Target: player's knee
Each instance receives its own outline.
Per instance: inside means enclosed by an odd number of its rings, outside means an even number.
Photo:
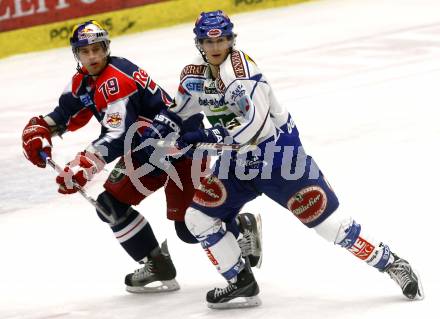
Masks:
[[[198,241],[194,236],[188,229],[185,223],[186,222],[183,222],[175,221],[175,230],[177,235],[183,242],[188,243],[198,243]]]
[[[360,225],[355,222],[351,217],[343,216],[338,216],[337,214],[333,214],[321,223],[313,228],[319,235],[328,241],[343,246],[345,241],[350,240],[356,240],[360,232]]]
[[[222,222],[219,218],[215,218],[207,215],[200,211],[192,207],[189,207],[185,215],[185,224],[188,229],[199,241],[206,237],[219,232],[222,228]]]
[[[125,220],[132,210],[131,205],[120,202],[116,199],[109,193],[105,191],[99,195],[97,199],[98,204],[99,204],[113,217],[115,221],[114,223],[110,223],[107,217],[102,215],[102,213],[97,210],[98,217],[103,221],[112,225],[113,226],[118,224]]]

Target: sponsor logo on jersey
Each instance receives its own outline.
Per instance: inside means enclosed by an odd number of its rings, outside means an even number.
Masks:
[[[357,257],[363,260],[367,259],[372,253],[373,252],[375,247],[367,241],[361,237],[358,237],[356,241],[353,246],[348,250]]]
[[[323,189],[318,186],[310,186],[305,188],[304,188],[292,196],[289,200],[287,204],[287,208],[302,222],[306,224],[314,221],[320,217],[325,210],[327,206],[327,197]]]
[[[210,82],[212,83],[208,86],[205,86],[204,89],[205,94],[216,94],[218,93],[216,88],[215,87],[215,82]]]
[[[237,78],[241,78],[246,77],[246,73],[245,71],[244,64],[241,57],[239,52],[237,51],[233,51],[231,54],[231,60],[234,73]]]
[[[223,98],[222,97],[219,101],[215,98],[201,98],[200,96],[198,101],[200,106],[208,107],[210,111],[214,113],[226,111],[228,109],[226,105],[225,107],[225,102]]]
[[[122,118],[119,112],[114,112],[116,113],[111,113],[107,114],[106,124],[113,128],[115,128],[119,127],[122,122]]]
[[[222,182],[218,178],[214,176],[209,176],[211,177],[204,178],[195,193],[193,200],[196,203],[202,206],[209,207],[217,207],[223,204],[227,197],[227,193],[225,188]]]
[[[203,90],[203,81],[192,81],[194,82],[189,82],[185,84],[185,86],[189,91],[202,92]]]
[[[82,95],[80,95],[80,99],[81,103],[85,106],[89,106],[93,104],[93,103],[92,99],[88,93]]]
[[[206,66],[204,65],[196,65],[193,64],[185,66],[181,73],[180,78],[181,79],[188,75],[203,75],[205,72]]]
[[[207,34],[208,37],[213,38],[220,37],[222,35],[222,31],[219,29],[212,29],[208,31]]]

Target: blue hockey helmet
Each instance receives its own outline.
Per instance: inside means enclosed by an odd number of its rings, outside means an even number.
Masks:
[[[108,55],[110,54],[109,50],[109,46],[110,42],[108,33],[96,20],[91,20],[77,25],[73,28],[70,39],[70,44],[75,55],[77,58],[77,48],[81,47],[96,43],[102,42],[102,44]]]
[[[235,37],[235,34],[233,32],[233,24],[228,16],[221,10],[206,12],[202,12],[199,16],[195,23],[195,26],[193,30],[196,36],[196,41],[208,38],[215,38],[224,36],[229,37]]]

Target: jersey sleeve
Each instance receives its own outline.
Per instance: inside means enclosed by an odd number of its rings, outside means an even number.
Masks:
[[[59,99],[58,104],[53,111],[46,115],[48,117],[54,122],[57,128],[56,133],[60,135],[66,131],[74,131],[82,127],[87,124],[93,115],[91,111],[87,109],[81,100],[82,97],[78,96],[78,92],[82,83],[82,75],[76,74],[65,88]]]
[[[238,116],[226,127],[229,133],[233,138],[235,142],[240,144],[255,143],[260,136],[267,135],[271,130],[270,119],[270,87],[269,85],[253,61],[242,52],[238,51],[233,51],[230,56],[220,67],[220,76],[217,80],[217,87],[223,91],[225,100],[229,108]]]
[[[175,98],[175,104],[170,110],[174,112],[182,118],[182,120],[186,120],[191,116],[202,111],[202,108],[200,104],[197,100],[196,93],[204,89],[204,73],[207,65],[193,64],[189,64],[183,68],[180,77],[180,81],[177,92]]]

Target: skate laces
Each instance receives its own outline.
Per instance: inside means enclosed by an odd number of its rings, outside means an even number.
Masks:
[[[232,292],[232,291],[237,289],[237,286],[234,284],[229,284],[227,287],[223,288],[215,288],[214,293],[214,298],[221,297],[219,296],[230,294],[228,293]]]
[[[140,268],[135,270],[133,274],[133,279],[136,280],[141,280],[150,276],[151,275],[154,268],[153,262],[152,260],[148,260],[144,265],[144,266]]]
[[[256,255],[258,252],[256,236],[253,232],[248,230],[249,229],[245,229],[242,238],[238,240],[238,243],[242,252],[242,256]]]
[[[403,290],[409,283],[410,283],[415,280],[412,276],[412,271],[410,266],[407,262],[400,259],[401,260],[396,260],[393,264],[392,263],[387,271],[386,269],[386,271],[394,281],[396,281]]]

